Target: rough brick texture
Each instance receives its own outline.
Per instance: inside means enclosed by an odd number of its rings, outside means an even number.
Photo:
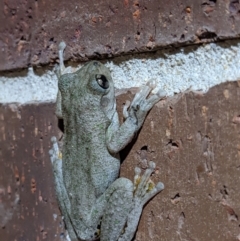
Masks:
[[[94,58],[103,58],[135,52],[149,51],[171,45],[184,45],[229,38],[237,38],[240,33],[240,7],[239,0],[228,0],[224,1],[216,0],[171,0],[165,1],[153,0],[149,1],[137,0],[107,1],[78,1],[72,0],[64,1],[54,0],[50,1],[0,0],[0,70],[9,70],[19,68],[25,68],[31,65],[36,66],[54,63],[57,57],[57,45],[63,39],[69,47],[65,59],[77,61],[84,61]]]
[[[239,133],[240,121],[240,112],[239,108],[240,96],[240,84],[236,82],[230,82],[211,88],[207,94],[188,92],[168,99],[157,104],[149,114],[138,137],[120,154],[125,160],[122,165],[121,176],[132,179],[134,174],[134,167],[137,165],[144,169],[143,159],[154,160],[158,166],[152,180],[161,181],[165,184],[165,190],[151,201],[144,210],[135,239],[136,241],[161,240],[165,241],[174,240],[219,240],[224,241],[239,240],[240,193],[239,188],[240,166],[240,137]],[[60,241],[63,230],[63,224],[60,217],[54,192],[52,171],[48,151],[50,147],[50,136],[55,135],[60,137],[57,127],[57,121],[53,114],[54,110],[54,104],[42,104],[38,105],[14,106],[0,106],[0,167],[0,220],[2,220],[0,231],[1,240],[9,241],[16,240],[52,240]],[[118,107],[121,112],[123,102],[132,98],[132,94],[129,92],[118,97]],[[19,203],[14,203],[15,198],[19,195],[20,199]]]

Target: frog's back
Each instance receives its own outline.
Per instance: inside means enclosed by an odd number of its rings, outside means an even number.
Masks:
[[[103,193],[110,184],[117,178],[120,166],[119,160],[111,155],[108,150],[106,144],[106,133],[107,129],[110,124],[110,120],[115,110],[115,106],[114,85],[109,70],[99,62],[95,61],[87,64],[75,73],[66,74],[60,77],[59,84],[59,88],[61,95],[61,106],[65,132],[64,136],[63,159],[63,176],[66,188],[73,202],[83,203],[86,202],[94,202],[97,197]]]

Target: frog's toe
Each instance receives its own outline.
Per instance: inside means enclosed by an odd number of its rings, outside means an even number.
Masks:
[[[135,168],[134,185],[134,196],[138,201],[141,200],[142,205],[143,205],[154,196],[158,193],[164,189],[164,184],[160,182],[155,185],[155,184],[151,179],[151,175],[154,173],[156,165],[153,161],[150,161],[148,164],[148,168],[146,169],[142,175],[141,174],[141,169],[137,167]]]

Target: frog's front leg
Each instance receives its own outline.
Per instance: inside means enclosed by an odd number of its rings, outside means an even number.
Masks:
[[[111,153],[117,153],[123,149],[128,143],[130,143],[135,134],[141,127],[148,113],[154,105],[166,96],[165,91],[159,89],[158,93],[152,95],[148,97],[151,92],[155,87],[153,83],[149,82],[146,86],[142,86],[139,92],[135,96],[131,104],[127,102],[127,103],[124,107],[123,111],[123,115],[125,119],[124,123],[120,127],[119,124],[117,111],[113,116],[111,123],[107,131],[106,139],[107,143],[108,149]]]
[[[67,227],[68,233],[72,240],[78,240],[69,216],[70,210],[70,205],[69,207],[70,202],[63,182],[62,167],[62,160],[61,153],[58,146],[57,142],[56,137],[52,137],[51,141],[52,141],[53,145],[52,149],[49,151],[51,162],[53,167],[54,179],[55,187],[57,195],[58,201],[62,214],[63,214],[65,223]]]

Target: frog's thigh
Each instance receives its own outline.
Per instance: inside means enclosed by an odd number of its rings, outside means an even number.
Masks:
[[[125,224],[132,205],[133,195],[133,183],[129,179],[125,178],[119,178],[111,185],[107,191],[107,194],[109,191],[110,196],[108,200],[108,203],[103,216],[101,226],[101,240],[105,241],[109,240],[110,241],[115,241],[120,235],[123,229]]]

